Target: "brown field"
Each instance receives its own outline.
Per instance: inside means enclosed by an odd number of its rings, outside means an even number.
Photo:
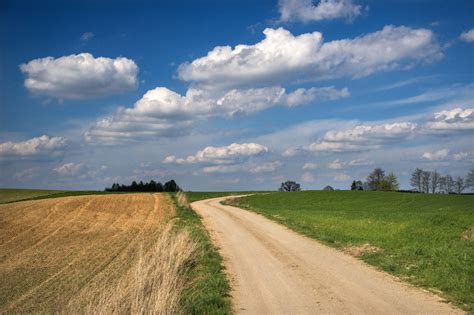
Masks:
[[[0,206],[0,313],[69,313],[73,311],[120,312],[143,309],[158,310],[164,305],[145,305],[156,299],[146,295],[143,285],[158,289],[164,286],[179,287],[179,264],[183,265],[193,252],[193,245],[186,233],[178,237],[171,237],[173,230],[165,225],[174,215],[174,208],[167,195],[145,193],[141,194],[82,196],[19,202]],[[165,307],[176,306],[177,296],[159,298],[169,304]],[[162,268],[161,264],[173,265],[166,270],[168,275],[159,274]],[[151,283],[143,282],[151,275],[158,279]],[[186,247],[184,256],[177,258],[176,254],[183,252],[181,247]]]

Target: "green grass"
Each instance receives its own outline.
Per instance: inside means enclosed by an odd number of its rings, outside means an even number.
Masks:
[[[21,200],[51,195],[66,192],[63,190],[50,190],[28,189],[14,189],[2,188],[0,191],[0,203],[7,203],[16,201]]]
[[[230,298],[229,294],[230,288],[228,281],[223,271],[222,259],[217,250],[212,244],[199,216],[191,209],[187,207],[177,205],[175,194],[169,194],[172,195],[176,205],[178,221],[176,225],[178,229],[186,228],[191,232],[191,236],[198,242],[199,249],[195,263],[191,267],[188,276],[190,281],[190,285],[183,293],[181,303],[184,313],[189,314],[231,314]]]
[[[474,241],[472,237],[474,226],[474,196],[409,194],[404,193],[351,191],[307,191],[294,193],[275,193],[245,197],[232,202],[239,206],[259,213],[305,235],[337,248],[368,243],[384,250],[377,253],[365,253],[360,258],[368,263],[419,286],[441,292],[442,296],[468,310],[474,310]]]

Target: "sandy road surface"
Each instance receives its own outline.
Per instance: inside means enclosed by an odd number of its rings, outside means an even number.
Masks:
[[[224,258],[232,283],[233,306],[236,313],[261,314],[313,314],[317,313],[372,314],[459,314],[464,313],[453,306],[441,302],[439,298],[429,293],[402,283],[395,278],[371,268],[359,260],[300,235],[257,214],[234,207],[221,205],[219,202],[227,198],[215,198],[192,203],[192,207],[201,215],[206,226]]]

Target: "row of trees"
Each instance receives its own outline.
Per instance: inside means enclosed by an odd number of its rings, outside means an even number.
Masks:
[[[397,178],[394,173],[390,173],[386,175],[384,170],[380,168],[376,168],[367,176],[367,181],[363,183],[362,181],[358,180],[354,180],[351,185],[351,190],[370,190],[391,191],[395,191],[399,189],[399,183]]]
[[[115,183],[109,188],[108,186],[104,191],[115,192],[177,192],[181,190],[174,180],[170,180],[163,185],[161,182],[155,182],[153,179],[149,182],[143,183],[141,180],[138,184],[135,180],[130,185],[126,185]]]
[[[458,193],[458,194],[462,193],[465,189],[469,188],[474,187],[474,170],[471,170],[465,178],[459,176],[453,177],[448,174],[444,176],[436,171],[424,171],[423,169],[417,168],[412,174],[410,181],[411,186],[417,191],[423,193]]]

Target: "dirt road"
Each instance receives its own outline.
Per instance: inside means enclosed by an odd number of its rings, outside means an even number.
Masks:
[[[236,313],[261,314],[313,314],[317,313],[372,314],[463,314],[460,310],[448,304],[443,303],[434,295],[402,283],[393,277],[378,271],[358,260],[341,252],[302,236],[257,214],[237,208],[219,204],[225,197],[193,202],[192,207],[202,216],[205,224],[224,258],[226,267],[231,279],[232,287],[233,308]]]

